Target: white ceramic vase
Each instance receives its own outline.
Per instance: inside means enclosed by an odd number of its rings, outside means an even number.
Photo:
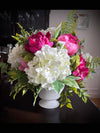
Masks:
[[[59,99],[60,95],[58,94],[53,90],[42,89],[40,93],[39,92],[39,97],[42,99],[39,101],[39,105],[44,108],[49,109],[57,108],[59,105],[59,101],[56,100]]]

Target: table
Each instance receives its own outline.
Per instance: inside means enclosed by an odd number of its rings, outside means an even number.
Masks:
[[[73,94],[73,97],[71,97],[73,109],[69,109],[65,107],[61,108],[49,109],[45,109],[39,106],[38,103],[40,99],[38,97],[35,107],[33,107],[33,95],[31,91],[30,90],[23,96],[22,97],[20,92],[18,95],[17,95],[15,100],[11,99],[13,98],[9,96],[10,91],[13,86],[12,86],[5,80],[3,84],[1,83],[0,98],[0,122],[3,123],[58,123],[77,124],[83,124],[100,123],[100,110],[88,97],[88,100],[86,104],[75,94]]]

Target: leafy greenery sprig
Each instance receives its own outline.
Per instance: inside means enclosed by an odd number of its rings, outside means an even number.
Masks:
[[[36,100],[41,89],[41,86],[40,85],[36,86],[33,84],[28,83],[28,79],[26,73],[17,69],[17,70],[14,68],[8,68],[8,64],[1,62],[0,65],[1,69],[1,73],[6,73],[8,76],[8,81],[12,83],[13,85],[14,83],[14,86],[9,95],[9,96],[13,95],[13,99],[14,101],[16,96],[21,90],[22,92],[22,96],[26,94],[25,93],[30,89],[33,93],[34,99],[34,106],[36,102]]]
[[[30,33],[25,30],[19,23],[17,23],[19,27],[21,30],[21,34],[16,33],[16,35],[11,37],[17,40],[17,44],[21,45],[22,44],[23,45],[27,43],[29,41],[27,39],[30,35]]]
[[[100,66],[100,59],[97,55],[97,57],[92,57],[92,59],[90,59],[90,57],[86,60],[87,62],[86,67],[90,68],[89,69],[89,74],[90,72],[95,73],[95,69],[99,64]]]
[[[77,24],[78,20],[76,15],[76,11],[75,10],[73,11],[69,14],[68,13],[67,21],[66,22],[62,22],[61,27],[61,34],[69,33],[74,34],[75,32],[75,31]]]

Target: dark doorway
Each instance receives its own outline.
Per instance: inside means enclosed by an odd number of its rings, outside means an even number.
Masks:
[[[11,35],[15,35],[17,33],[15,32],[20,33],[20,31],[18,27],[17,22],[19,22],[23,27],[25,29],[29,32],[31,27],[33,30],[38,29],[46,29],[49,25],[49,15],[50,11],[48,10],[41,10],[25,9],[20,10],[22,9],[17,9],[15,10],[0,10],[0,46],[6,46],[10,43],[15,44],[16,42],[11,36]]]

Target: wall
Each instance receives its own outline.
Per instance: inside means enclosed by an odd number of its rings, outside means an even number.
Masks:
[[[78,33],[77,32],[78,37],[80,40],[84,38],[85,36],[85,52],[89,52],[92,56],[99,56],[100,58],[100,10],[76,10],[76,13],[81,13],[88,14],[89,18],[89,27],[86,29],[77,29]],[[93,79],[86,79],[87,85],[86,83],[86,88],[91,97],[100,97],[100,67],[99,65],[97,69],[96,67],[96,74],[91,74],[93,75]],[[59,22],[66,21],[67,15],[70,11],[71,10],[52,10],[50,11],[49,26],[51,27],[55,27],[57,22],[59,24],[61,23]]]

